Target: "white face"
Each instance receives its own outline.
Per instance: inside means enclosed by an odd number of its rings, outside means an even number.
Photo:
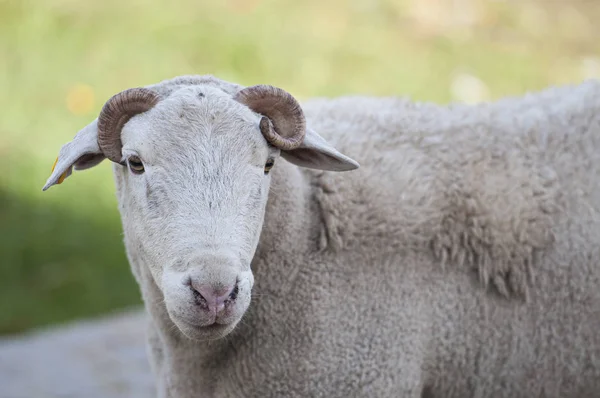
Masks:
[[[211,77],[183,76],[159,84],[155,88],[169,95],[149,110],[133,117],[125,125],[120,135],[126,166],[115,165],[115,177],[127,248],[135,275],[143,284],[153,282],[140,275],[149,275],[163,294],[168,314],[177,327],[189,338],[203,340],[223,337],[235,327],[248,308],[254,280],[250,265],[260,237],[270,183],[269,169],[279,156],[298,166],[331,171],[354,170],[360,166],[354,160],[339,152],[314,130],[306,128],[302,143],[293,149],[281,152],[267,143],[259,128],[260,116],[231,96],[240,88]],[[60,183],[71,174],[73,168],[84,169],[95,166],[106,157],[98,142],[98,118],[77,133],[73,140],[63,145],[43,190]],[[162,305],[161,297],[149,305]]]
[[[204,86],[189,86],[161,102],[149,111],[131,119],[122,131],[123,155],[128,160],[127,167],[117,167],[117,183],[120,187],[120,205],[127,240],[136,244],[141,257],[164,296],[167,310],[172,320],[183,333],[190,338],[203,340],[221,337],[232,331],[249,306],[254,279],[250,266],[260,235],[269,190],[270,176],[266,171],[279,155],[279,150],[267,144],[259,129],[259,117],[219,89]]]

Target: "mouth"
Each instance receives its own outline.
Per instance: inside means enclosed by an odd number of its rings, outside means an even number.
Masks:
[[[192,340],[201,341],[216,340],[224,337],[232,331],[236,327],[236,322],[230,323],[219,323],[215,322],[208,324],[204,324],[200,325],[180,320],[175,322],[179,330],[188,338]]]
[[[199,327],[196,327],[197,329],[208,332],[222,331],[223,330],[230,326],[231,325],[225,324],[220,324],[216,322],[212,324]]]

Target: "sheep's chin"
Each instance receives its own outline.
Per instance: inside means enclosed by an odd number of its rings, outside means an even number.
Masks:
[[[198,341],[206,341],[217,340],[226,336],[233,331],[237,324],[237,322],[233,322],[226,324],[220,324],[216,323],[208,326],[197,326],[178,319],[174,317],[171,317],[175,325],[182,334],[188,339]]]

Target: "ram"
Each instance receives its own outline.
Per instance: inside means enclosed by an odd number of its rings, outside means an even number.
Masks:
[[[208,76],[182,76],[150,86],[125,90],[108,100],[98,117],[61,148],[54,169],[43,190],[61,182],[75,170],[91,167],[106,159],[112,161],[127,254],[149,314],[148,345],[160,397],[182,398],[211,397],[599,397],[600,393],[600,83],[593,81],[477,105],[415,103],[403,98],[348,97],[305,101],[302,105],[287,91],[268,85],[245,87]]]

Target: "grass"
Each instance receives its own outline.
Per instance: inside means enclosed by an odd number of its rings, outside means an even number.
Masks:
[[[598,72],[599,30],[593,23],[600,15],[600,5],[590,1],[557,2],[524,0],[520,2],[464,1],[460,9],[450,7],[451,2],[438,0],[267,1],[251,0],[149,2],[144,0],[88,2],[76,0],[0,0],[0,168],[0,317],[0,334],[18,333],[36,327],[91,316],[142,302],[126,261],[109,163],[75,175],[62,185],[42,194],[41,189],[61,145],[97,115],[106,98],[125,88],[151,83],[182,74],[212,74],[244,84],[268,83],[281,86],[303,99],[313,96],[331,96],[347,94],[406,95],[414,99],[445,103],[458,99],[453,89],[457,74],[473,75],[485,89],[482,98],[495,98],[539,89],[548,85],[577,82]],[[448,24],[452,16],[474,15],[472,25]]]

